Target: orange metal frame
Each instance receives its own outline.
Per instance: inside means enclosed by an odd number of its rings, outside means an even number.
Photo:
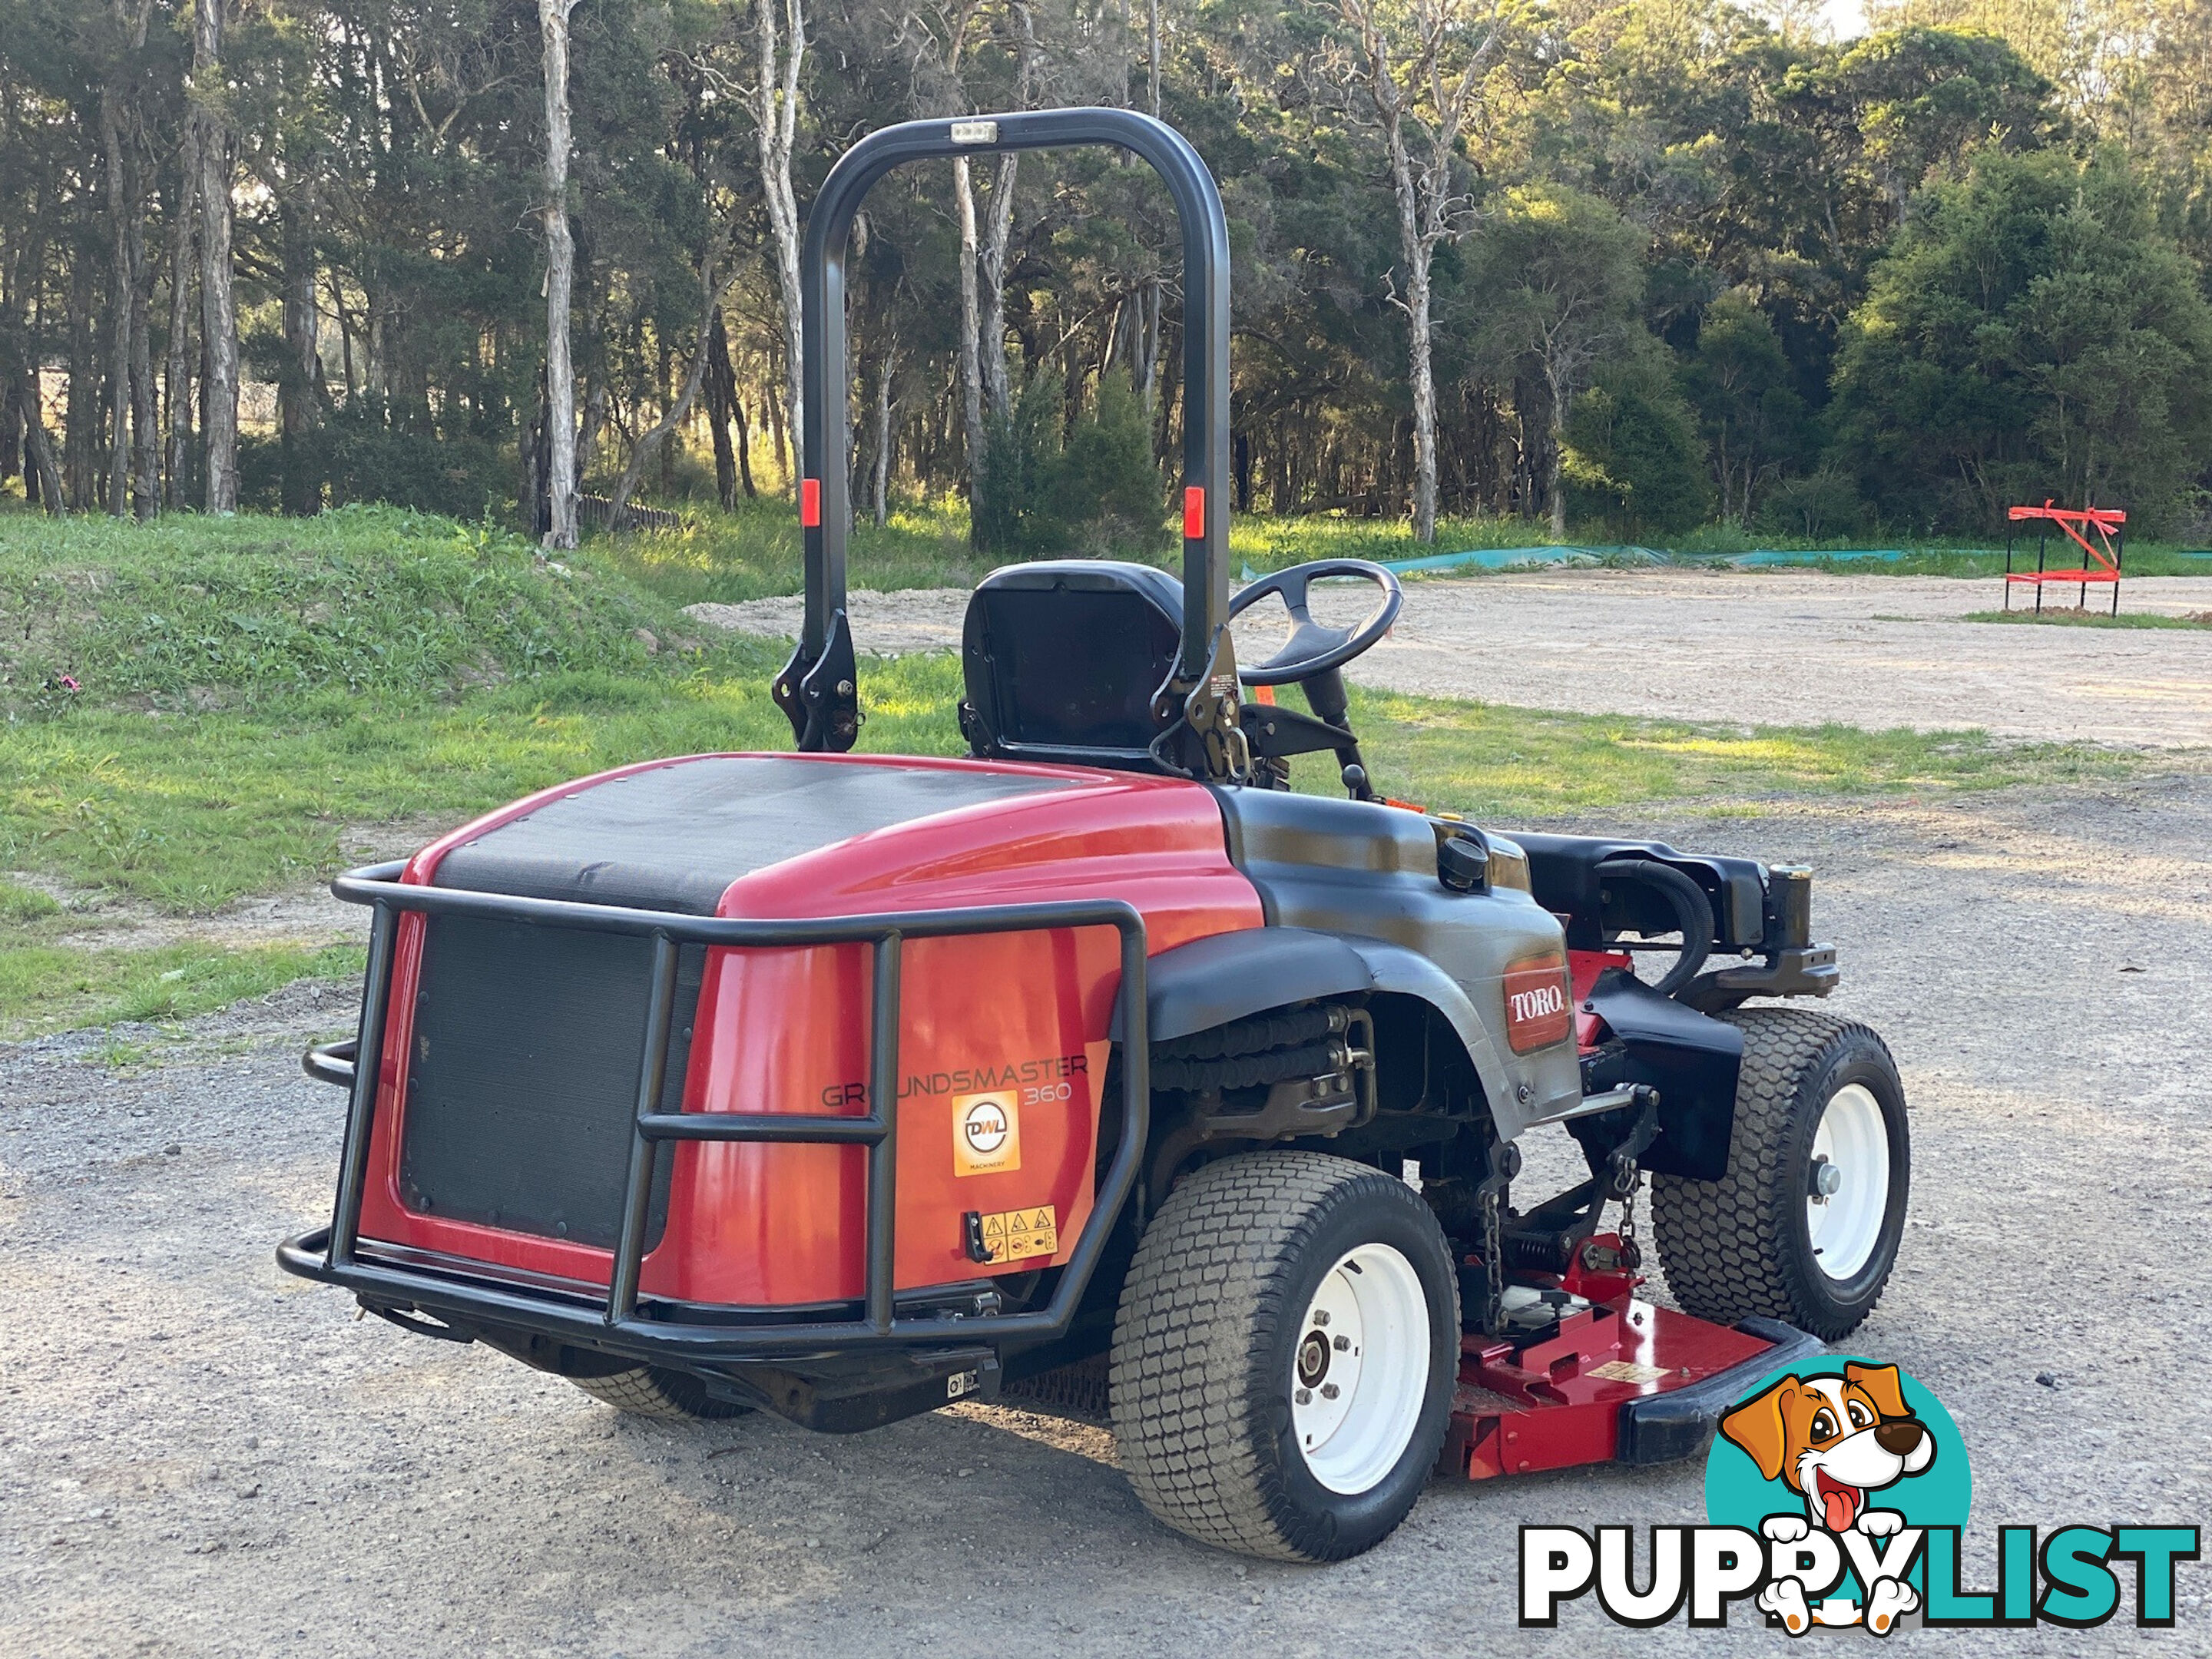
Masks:
[[[2014,506],[2007,510],[2009,522],[2039,521],[2038,566],[2034,572],[2013,572],[2014,538],[2008,534],[2005,607],[2008,611],[2012,584],[2027,584],[2035,588],[2037,613],[2042,610],[2042,587],[2048,583],[2074,583],[2080,588],[2076,604],[2086,609],[2087,586],[2092,583],[2110,583],[2112,590],[2112,613],[2116,615],[2123,561],[2126,513],[2118,509],[2060,509],[2049,500],[2040,506]],[[2052,571],[2046,568],[2049,526],[2055,524],[2067,538],[2081,549],[2086,562],[2079,568]],[[2094,532],[2094,543],[2084,531]]]

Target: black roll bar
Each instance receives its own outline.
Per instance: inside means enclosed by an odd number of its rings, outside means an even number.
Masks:
[[[1122,147],[1149,162],[1165,182],[1182,223],[1184,276],[1184,611],[1175,686],[1185,695],[1207,680],[1228,608],[1230,250],[1219,191],[1204,161],[1184,137],[1156,118],[1128,109],[1079,107],[900,124],[863,137],[833,167],[809,215],[800,258],[803,319],[801,515],[805,541],[805,616],[799,644],[774,686],[801,750],[848,750],[858,732],[857,685],[846,611],[847,554],[850,525],[845,262],[852,220],[869,190],[893,168],[913,161],[1092,144]]]

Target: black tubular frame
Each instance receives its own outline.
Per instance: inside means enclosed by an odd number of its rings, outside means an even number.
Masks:
[[[398,862],[355,870],[331,884],[338,898],[374,907],[366,983],[332,1223],[281,1244],[278,1262],[289,1272],[446,1317],[538,1332],[641,1358],[704,1361],[813,1355],[934,1343],[1034,1345],[1064,1334],[1135,1182],[1149,1125],[1146,924],[1129,903],[1105,899],[788,921],[713,918],[402,884]],[[468,1263],[455,1262],[453,1276],[362,1259],[358,1236],[380,1084],[398,919],[402,912],[479,918],[652,939],[652,977],[620,1230],[605,1300],[526,1291],[465,1277]],[[1041,1310],[962,1317],[899,1316],[895,1310],[896,1186],[902,947],[906,939],[1112,926],[1121,936],[1121,970],[1114,1028],[1121,1033],[1122,1120],[1113,1158],[1048,1305]],[[710,1322],[688,1306],[683,1323],[643,1317],[638,1298],[655,1149],[661,1141],[859,1145],[868,1148],[865,1291],[859,1317],[762,1323],[757,1310],[733,1310],[728,1322]],[[660,1112],[680,946],[793,948],[866,942],[873,964],[867,1113],[865,1116],[757,1112]],[[343,1044],[310,1059],[311,1075],[343,1080]]]
[[[819,522],[805,525],[805,614],[799,645],[776,684],[800,749],[849,749],[857,728],[857,687],[848,672],[851,640],[844,625],[849,505],[845,263],[853,218],[869,190],[893,168],[911,161],[1089,144],[1122,147],[1150,163],[1165,182],[1182,224],[1183,268],[1184,488],[1203,490],[1202,535],[1183,539],[1184,612],[1176,683],[1186,690],[1206,680],[1228,610],[1231,262],[1225,214],[1212,173],[1187,139],[1158,119],[1128,109],[1081,107],[902,123],[861,138],[834,165],[810,211],[799,261],[802,296],[802,507],[811,493]]]

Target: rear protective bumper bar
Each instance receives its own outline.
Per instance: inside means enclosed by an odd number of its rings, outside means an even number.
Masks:
[[[281,1243],[277,1261],[287,1272],[349,1289],[365,1300],[459,1321],[534,1333],[620,1354],[674,1362],[819,1358],[838,1353],[924,1347],[1027,1346],[1064,1336],[1133,1185],[1149,1129],[1146,923],[1131,904],[1106,899],[790,921],[713,918],[402,884],[397,861],[351,872],[331,883],[336,896],[374,908],[359,1037],[308,1052],[307,1074],[350,1087],[350,1099],[331,1224]],[[473,917],[652,939],[652,976],[620,1229],[605,1297],[530,1289],[363,1258],[359,1230],[381,1067],[396,931],[401,913]],[[1113,1028],[1119,1035],[1122,1115],[1113,1158],[1099,1184],[1092,1210],[1044,1308],[991,1316],[899,1315],[895,1307],[896,1186],[902,945],[906,939],[1112,926],[1121,937],[1121,972]],[[865,1291],[856,1316],[763,1324],[757,1311],[732,1310],[725,1322],[688,1304],[679,1323],[641,1310],[639,1291],[656,1144],[682,1140],[861,1146],[868,1149]],[[871,945],[872,981],[866,1115],[660,1111],[681,946],[797,948],[853,943]]]

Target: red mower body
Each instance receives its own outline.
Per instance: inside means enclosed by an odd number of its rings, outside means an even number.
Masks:
[[[1119,949],[1112,929],[1089,928],[916,940],[908,946],[902,1025],[896,1287],[902,1291],[1061,1265],[1089,1213]],[[622,769],[548,790],[462,826],[410,860],[402,881],[432,886],[458,848],[483,849],[549,809],[584,810],[596,793],[719,763],[752,760],[776,768],[835,769],[857,783],[888,773],[1032,780],[1052,787],[965,805],[826,842],[731,879],[712,909],[720,917],[793,919],[1088,897],[1126,900],[1144,915],[1152,951],[1262,924],[1257,893],[1225,856],[1218,809],[1203,787],[1179,780],[960,760],[827,756],[700,756]],[[690,1142],[675,1147],[660,1239],[643,1261],[641,1290],[674,1304],[791,1310],[858,1297],[862,1285],[866,1150],[852,1146]],[[799,950],[711,950],[706,956],[681,1089],[681,1110],[866,1114],[870,994],[866,947],[847,944]],[[410,1189],[404,1153],[430,918],[410,913],[398,924],[392,1006],[361,1229],[364,1241],[604,1291],[612,1255],[605,1246],[442,1214],[439,1194]],[[1023,1237],[1054,1248],[979,1265],[966,1254],[966,1212],[1038,1221]],[[982,1158],[955,1146],[956,1114],[984,1096],[1004,1100],[1011,1144]],[[570,872],[556,859],[532,872],[524,854],[507,869],[507,886],[552,896]],[[597,1042],[599,1032],[572,1028],[514,1034],[519,1041]],[[526,1162],[526,1145],[496,1149]]]

